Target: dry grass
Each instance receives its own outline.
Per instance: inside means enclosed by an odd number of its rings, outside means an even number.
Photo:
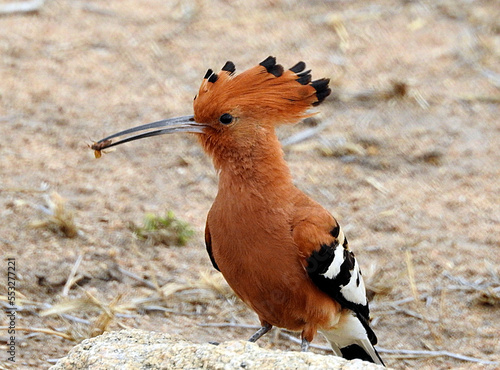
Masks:
[[[67,324],[63,329],[16,327],[16,330],[57,336],[72,341],[77,342],[100,335],[110,329],[111,325],[115,324],[123,328],[129,327],[121,321],[122,317],[133,316],[147,312],[158,311],[170,314],[184,314],[181,309],[176,311],[173,307],[181,305],[190,305],[209,304],[216,300],[222,298],[233,306],[235,298],[234,294],[220,274],[201,272],[199,279],[191,281],[187,284],[169,283],[152,290],[149,294],[141,296],[133,296],[129,294],[119,294],[108,303],[98,298],[88,290],[80,289],[82,295],[63,298],[60,302],[50,305],[46,303],[40,303],[18,298],[16,302],[18,312],[37,314],[41,317],[57,316]],[[7,307],[7,296],[0,296],[0,301]],[[0,326],[0,330],[6,330],[9,328]]]
[[[39,208],[46,216],[44,219],[35,221],[30,224],[32,228],[45,228],[69,238],[75,238],[78,234],[78,228],[74,220],[74,213],[68,208],[66,200],[56,192],[52,192],[50,195],[46,194],[45,195],[46,206],[40,206]]]

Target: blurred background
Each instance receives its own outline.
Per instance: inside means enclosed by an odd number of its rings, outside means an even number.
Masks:
[[[80,341],[104,332],[128,327],[162,331],[198,342],[246,339],[254,332],[244,325],[258,325],[257,317],[234,296],[219,274],[212,269],[202,240],[206,215],[217,192],[217,175],[194,138],[188,135],[164,136],[124,145],[97,161],[87,145],[119,130],[165,118],[192,113],[192,101],[208,67],[218,71],[228,59],[234,62],[238,73],[273,55],[286,69],[303,59],[315,78],[330,77],[333,93],[317,110],[319,114],[298,125],[282,127],[278,133],[297,186],[327,208],[342,224],[366,277],[375,332],[386,364],[395,368],[484,368],[489,361],[500,361],[499,324],[500,291],[499,198],[500,7],[497,1],[444,0],[436,1],[334,1],[266,0],[100,1],[67,0],[1,1],[0,6],[0,251],[0,306],[7,308],[7,258],[15,258],[17,323],[16,366],[6,360],[8,333],[0,328],[0,368],[47,368]],[[277,329],[258,343],[264,347],[298,350],[298,346]],[[9,326],[8,318],[1,314],[0,327]],[[314,344],[325,346],[319,335]]]

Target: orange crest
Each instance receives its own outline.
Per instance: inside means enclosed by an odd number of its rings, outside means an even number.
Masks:
[[[276,63],[276,58],[269,57],[258,65],[238,75],[234,75],[235,67],[233,63],[229,61],[225,64],[220,73],[216,74],[209,68],[200,87],[199,92],[194,101],[194,114],[196,122],[212,125],[227,124],[231,123],[233,119],[257,122],[261,124],[273,125],[283,123],[293,123],[311,115],[306,113],[306,109],[319,104],[332,92],[328,87],[329,79],[311,80],[310,70],[304,71],[306,63],[300,62],[288,70]]]

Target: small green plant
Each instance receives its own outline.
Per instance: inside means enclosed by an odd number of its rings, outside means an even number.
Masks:
[[[132,230],[140,239],[145,240],[154,245],[163,244],[169,246],[173,245],[184,246],[194,234],[194,232],[188,223],[177,218],[172,211],[168,211],[164,217],[150,213],[145,214],[144,225],[141,227],[133,226]]]

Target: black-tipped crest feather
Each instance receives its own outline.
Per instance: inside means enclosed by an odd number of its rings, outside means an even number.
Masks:
[[[276,58],[271,56],[270,56],[260,63],[259,64],[264,67],[266,68],[267,72],[272,74],[276,77],[280,77],[283,73],[284,70],[282,66],[278,64],[276,64]]]
[[[305,69],[306,65],[303,61],[301,61],[299,62],[292,67],[288,69],[297,74]]]
[[[324,78],[322,79],[316,80],[311,83],[311,85],[316,91],[316,95],[318,99],[319,100],[311,105],[316,106],[320,104],[326,97],[330,95],[331,91],[331,90],[328,86],[330,79]]]
[[[224,66],[223,66],[221,70],[224,71],[229,72],[230,76],[231,75],[235,72],[235,66],[233,62],[229,61],[227,61]]]
[[[208,69],[204,77],[204,79],[207,79],[208,78],[213,74],[213,70],[212,69]]]
[[[296,75],[298,76],[298,77],[296,81],[303,85],[306,85],[310,83],[312,78],[310,74],[311,70],[309,70]]]
[[[218,77],[219,76],[215,73],[214,73],[208,78],[208,82],[215,83],[217,81]]]

